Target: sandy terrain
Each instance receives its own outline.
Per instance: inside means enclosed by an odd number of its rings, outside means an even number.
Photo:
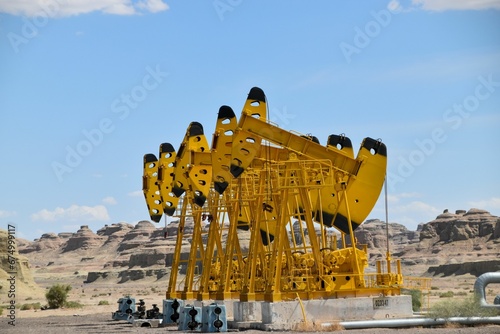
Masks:
[[[18,307],[24,304],[39,303],[44,306],[46,302],[44,295],[45,289],[55,283],[69,284],[73,287],[69,295],[68,301],[78,301],[84,308],[47,310],[24,310],[16,309],[16,326],[9,326],[6,309],[0,319],[0,333],[84,333],[153,333],[176,332],[176,327],[158,328],[142,328],[134,327],[126,321],[115,321],[111,319],[111,313],[117,309],[117,300],[121,297],[128,295],[132,296],[137,300],[144,299],[149,310],[153,303],[158,304],[160,308],[168,282],[166,278],[158,280],[144,280],[122,284],[117,284],[110,280],[103,280],[90,284],[83,284],[82,274],[73,275],[51,273],[44,275],[37,275],[35,278],[41,289],[19,289],[19,297],[16,301]],[[365,334],[369,333],[380,334],[394,333],[415,334],[434,334],[463,333],[500,334],[500,326],[482,326],[478,327],[465,327],[393,329],[341,330],[334,333]],[[453,300],[458,300],[471,294],[476,277],[469,275],[444,278],[433,278],[431,295],[428,301],[429,305],[444,300],[438,296],[451,290],[454,294]],[[488,299],[490,303],[498,292],[488,288]],[[257,331],[244,331],[249,334],[263,332]],[[6,304],[9,300],[2,300],[0,304]],[[109,305],[97,305],[101,302]],[[424,305],[428,303],[425,299]]]
[[[88,314],[89,311],[97,312],[97,309],[89,310],[86,309],[82,310],[59,310],[38,312],[28,311],[21,311],[15,327],[7,326],[4,316],[0,325],[0,332],[4,333],[5,329],[9,333],[29,334],[34,333],[116,333],[154,333],[177,332],[176,327],[156,328],[146,328],[134,327],[125,321],[115,321],[111,319],[111,313],[106,313]],[[500,326],[483,326],[479,327],[460,327],[438,328],[384,329],[346,330],[335,331],[334,333],[365,334],[371,333],[376,334],[400,333],[407,334],[449,334],[454,333],[471,334],[496,334],[500,333]],[[250,334],[263,333],[262,331],[249,330],[243,332]],[[33,317],[33,313],[39,313],[40,316]],[[68,315],[68,313],[73,313],[73,315]]]
[[[111,314],[116,308],[118,298],[129,294],[137,299],[144,298],[148,310],[154,302],[161,308],[161,303],[164,296],[165,282],[154,281],[123,284],[113,284],[109,282],[103,282],[96,284],[85,285],[76,280],[71,283],[73,287],[68,299],[83,304],[83,308],[72,309],[40,310],[16,310],[16,326],[9,326],[5,310],[0,323],[0,333],[17,333],[21,334],[40,333],[160,333],[177,331],[175,327],[157,328],[144,328],[134,327],[126,321],[115,321],[111,319]],[[500,326],[459,327],[452,326],[447,328],[378,329],[354,330],[339,330],[334,333],[365,334],[369,333],[380,334],[396,333],[413,334],[442,334],[455,333],[500,334]],[[434,279],[432,284],[435,288],[432,292],[432,296],[429,300],[431,304],[441,300],[438,295],[447,291],[453,291],[457,294],[461,292],[470,293],[476,277],[462,276],[458,278],[448,278]],[[43,305],[45,301],[42,291],[25,298],[21,304],[39,302]],[[261,331],[247,330],[248,334],[262,333]],[[110,305],[98,305],[100,301],[107,301]],[[315,332],[312,328],[310,332]]]
[[[145,301],[147,310],[157,303],[161,310],[169,275],[144,274],[144,270],[166,270],[163,256],[167,243],[162,230],[147,222],[140,222],[135,226],[109,225],[97,235],[84,226],[75,234],[67,233],[61,237],[55,234],[46,236],[36,245],[25,244],[29,258],[29,267],[26,257],[26,266],[18,269],[27,268],[16,282],[16,327],[9,326],[6,309],[0,319],[0,333],[150,333],[176,331],[174,327],[156,329],[138,328],[124,321],[113,321],[110,314],[117,309],[117,299],[128,295]],[[434,264],[464,264],[468,261],[499,260],[498,245],[500,240],[487,241],[485,236],[460,241],[459,243],[433,244],[428,246],[408,242],[415,238],[399,227],[395,226],[394,252],[401,252],[404,245],[414,245],[402,258],[408,261],[409,265],[403,264],[404,276],[425,276],[430,262],[417,261],[423,257],[432,260]],[[430,294],[422,300],[424,310],[440,301],[449,300],[458,302],[472,295],[476,276],[466,275],[432,278]],[[376,329],[341,331],[335,333],[403,333],[407,334],[420,333],[471,333],[500,334],[500,326],[462,327],[451,326],[446,328]],[[82,304],[82,308],[49,310],[19,310],[31,304],[46,305],[45,290],[56,283],[72,285],[68,301]],[[377,233],[379,229],[375,223],[371,229],[369,241],[373,243],[374,250],[385,237]],[[487,299],[490,304],[500,292],[498,283],[487,287]],[[10,301],[6,294],[6,289],[0,289],[0,305],[8,305]],[[88,285],[84,283],[92,272],[99,272]],[[312,326],[303,326],[313,332],[318,330]],[[174,236],[170,236],[170,248],[175,242]],[[135,274],[120,276],[122,272]],[[138,247],[147,244],[147,250]],[[464,237],[467,231],[460,230]],[[182,274],[177,278],[182,282]],[[259,331],[246,331],[251,334]],[[155,253],[151,253],[152,245]],[[8,276],[0,278],[6,280]]]

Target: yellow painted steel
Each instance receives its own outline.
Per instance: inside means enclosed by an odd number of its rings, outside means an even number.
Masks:
[[[351,140],[343,134],[339,135],[335,135],[333,134],[328,137],[327,146],[328,147],[333,150],[337,150],[342,152],[348,156],[352,158],[354,158],[354,151],[353,149]]]
[[[212,141],[212,146],[211,151],[212,157],[213,175],[214,189],[221,194],[223,193],[231,181],[232,177],[230,172],[231,156],[234,132],[236,128],[237,124],[236,116],[233,111],[229,106],[222,106],[219,110],[216,126]]]
[[[168,143],[164,143],[160,145],[159,156],[158,178],[158,182],[160,193],[163,205],[163,211],[166,215],[171,216],[174,214],[175,210],[178,206],[179,198],[174,195],[172,191],[172,185],[174,177],[176,153],[172,145]]]
[[[257,154],[261,144],[261,140],[255,137],[251,134],[240,130],[241,126],[242,125],[238,124],[238,131],[235,133],[233,141],[230,171],[234,177],[238,177],[252,163],[253,159]],[[265,94],[260,88],[255,87],[250,90],[244,106],[242,114],[248,115],[252,118],[264,121],[267,119],[267,104]]]
[[[175,160],[175,166],[172,192],[176,197],[180,197],[188,188],[188,170],[191,163],[191,152],[208,152],[209,150],[207,141],[203,131],[203,128],[201,124],[197,122],[192,122],[189,126],[183,141],[178,151]],[[195,200],[196,204],[204,199],[198,194],[193,194],[196,196]]]
[[[212,172],[211,155],[209,151],[204,151],[200,152],[192,151],[191,154],[190,164],[187,171],[189,182],[190,188],[193,192],[194,198],[194,203],[201,207],[204,205],[208,195],[211,188],[212,176]]]
[[[193,299],[197,292],[195,288],[195,274],[200,271],[205,252],[205,248],[202,238],[202,221],[206,219],[203,207],[210,189],[212,174],[211,159],[207,141],[204,134],[202,124],[193,121],[189,126],[176,156],[168,156],[169,160],[174,158],[173,169],[169,175],[172,177],[169,196],[175,197],[181,203],[181,212],[179,216],[179,225],[175,250],[167,294],[167,298]],[[182,245],[187,236],[184,231],[187,222],[192,222],[191,246],[186,266],[186,271],[182,289],[178,289],[176,285],[179,268],[181,264],[180,254],[182,250]]]
[[[283,130],[267,121],[267,106],[265,93],[255,86],[249,93],[238,122],[231,108],[227,106],[220,107],[210,150],[206,141],[201,124],[194,122],[190,124],[177,154],[169,144],[161,144],[159,161],[152,155],[145,159],[144,186],[147,203],[157,205],[154,209],[180,219],[167,294],[167,298],[210,300],[238,299],[242,301],[264,300],[273,301],[296,299],[334,298],[399,294],[403,283],[400,264],[395,274],[390,268],[390,255],[386,267],[378,264],[376,274],[365,274],[368,263],[368,249],[355,243],[354,231],[367,217],[379,196],[386,172],[387,154],[385,145],[378,140],[365,137],[355,158],[351,142],[345,135],[331,135],[324,147],[315,137]],[[191,243],[188,258],[182,260],[181,253],[187,240]],[[185,268],[185,275],[181,274],[180,268]]]
[[[325,147],[305,137],[284,130],[258,118],[251,117],[247,113],[243,113],[238,126],[238,131],[251,134],[258,139],[264,139],[281,146],[299,155],[303,155],[312,159],[329,160],[335,169],[336,186],[323,188],[323,202],[317,204],[315,215],[315,220],[330,227],[334,226],[342,232],[349,234],[347,215],[344,202],[345,198],[339,196],[337,185],[346,184],[352,201],[348,204],[353,210],[351,220],[355,230],[366,218],[373,208],[380,194],[384,181],[387,162],[387,152],[384,144],[370,138],[365,138],[356,159],[351,158],[349,152],[330,147]]]
[[[143,185],[142,187],[145,198],[147,205],[149,214],[151,219],[156,222],[159,222],[163,213],[162,202],[159,190],[158,179],[158,160],[154,154],[145,154],[143,160]]]

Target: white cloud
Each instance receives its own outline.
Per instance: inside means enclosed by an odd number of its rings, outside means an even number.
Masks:
[[[168,9],[168,5],[166,4],[161,0],[147,0],[145,1],[141,1],[136,5],[140,8],[148,11],[154,13],[166,10]]]
[[[500,9],[500,0],[411,0],[412,6],[403,6],[406,7],[403,11],[409,11],[413,9],[420,9],[430,11],[440,12],[450,10],[473,10]],[[394,0],[390,2],[392,8],[402,9],[400,1]]]
[[[401,199],[412,198],[417,198],[421,196],[421,195],[415,192],[410,192],[412,193],[403,193],[388,195],[388,203],[396,203],[400,202]]]
[[[138,190],[136,191],[130,192],[129,191],[128,196],[133,197],[140,197],[144,196],[144,194],[142,190]]]
[[[0,218],[6,218],[14,216],[17,214],[15,211],[12,211],[0,210]]]
[[[494,197],[485,200],[473,201],[467,203],[473,208],[475,208],[482,209],[490,211],[496,211],[500,210],[500,198],[496,197]]]
[[[496,9],[500,9],[500,1],[496,0],[413,0],[412,3],[416,5],[425,10],[434,11],[459,10],[475,10]]]
[[[124,0],[31,0],[0,0],[0,12],[31,17],[41,16],[50,17],[64,17],[90,13],[96,11],[108,14],[121,15],[132,15],[150,12],[155,13],[169,9],[168,5],[161,0],[142,0],[138,1]]]
[[[104,203],[110,205],[116,205],[118,203],[114,197],[109,196],[102,199],[103,204]]]
[[[418,224],[422,223],[426,223],[435,219],[435,218],[444,211],[422,201],[415,200],[413,199],[422,196],[418,193],[402,193],[393,196],[392,200],[389,195],[389,206],[388,208],[389,222],[393,222],[405,225],[408,229],[413,230],[417,229]],[[385,222],[385,211],[383,198],[379,200],[370,214],[369,219],[377,218]]]
[[[52,211],[44,209],[31,215],[32,220],[37,221],[58,221],[62,220],[69,221],[108,221],[110,218],[107,211],[106,207],[102,205],[97,205],[92,207],[88,206],[71,205],[71,206],[67,208],[63,208],[57,207]]]
[[[402,214],[418,213],[419,214],[429,214],[434,217],[443,212],[429,204],[419,201],[413,201],[409,203],[402,205],[397,205],[393,206],[391,211],[395,213]]]
[[[429,204],[425,203],[421,201],[413,201],[406,204],[390,206],[389,211],[390,222],[395,221],[404,225],[408,228],[415,231],[419,223],[426,223],[435,219],[443,211],[436,208]]]

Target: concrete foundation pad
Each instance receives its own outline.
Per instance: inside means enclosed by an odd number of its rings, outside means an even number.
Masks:
[[[244,331],[247,330],[262,330],[263,326],[264,325],[260,322],[242,322],[228,321],[228,327],[232,330]]]
[[[250,323],[255,322],[261,323],[262,319],[262,302],[245,302],[235,301],[233,304],[233,316],[234,322]]]
[[[234,302],[234,320],[231,324],[231,328],[245,329],[278,330],[292,330],[307,323],[317,325],[324,323],[333,323],[351,320],[369,320],[413,317],[411,296],[389,296],[387,297],[363,297],[336,299],[310,300],[299,301],[267,302]]]

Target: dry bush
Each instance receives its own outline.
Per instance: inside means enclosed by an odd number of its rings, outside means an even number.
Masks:
[[[306,322],[301,322],[297,324],[293,330],[295,331],[308,332],[330,332],[344,330],[344,329],[340,324],[339,322],[332,322],[327,324],[317,323],[308,321]]]
[[[456,329],[464,327],[462,325],[458,323],[446,322],[444,326],[442,327],[446,328],[453,329],[451,328]]]
[[[429,317],[434,318],[468,317],[490,317],[498,315],[498,311],[496,309],[488,308],[484,308],[480,306],[477,299],[473,295],[461,300],[457,300],[453,298],[448,299],[438,303],[432,306],[429,312]]]

